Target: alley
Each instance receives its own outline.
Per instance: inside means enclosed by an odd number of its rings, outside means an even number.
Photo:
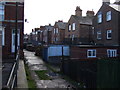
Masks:
[[[53,73],[52,74],[48,73],[48,76],[52,78],[51,80],[40,80],[36,73],[35,72],[35,71],[46,70],[50,72],[51,72],[46,66],[45,62],[40,58],[34,55],[34,52],[31,52],[24,50],[24,55],[27,61],[26,61],[31,72],[32,76],[34,79],[36,83],[38,89],[39,88],[64,88],[65,89],[66,87],[66,90],[68,86],[73,87],[75,87],[61,77],[59,74]],[[72,90],[72,88],[70,89]]]

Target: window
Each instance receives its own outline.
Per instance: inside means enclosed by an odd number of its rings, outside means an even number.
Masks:
[[[75,23],[71,24],[73,25],[72,28],[72,30],[75,30]]]
[[[54,30],[54,35],[56,31],[55,32],[55,27]]]
[[[5,43],[5,31],[6,30],[2,29],[2,44],[4,47]]]
[[[70,32],[71,28],[71,25],[69,24],[68,29]]]
[[[107,39],[112,39],[112,30],[107,30]]]
[[[0,37],[2,41],[1,42],[3,47],[5,44],[5,31],[3,27],[0,27]]]
[[[1,1],[0,3],[0,21],[3,21],[4,19],[4,5]]]
[[[95,58],[96,56],[96,50],[95,49],[91,49],[87,51],[87,57],[90,58]]]
[[[97,34],[97,39],[100,39],[98,40],[102,39],[101,32],[102,31],[98,31]]]
[[[111,11],[108,11],[106,15],[106,20],[109,21],[111,20]]]
[[[102,12],[98,13],[98,23],[102,23],[102,13],[100,13]]]
[[[73,33],[72,38],[72,42],[74,40],[75,36]]]
[[[110,57],[117,57],[117,50],[115,49],[108,49],[107,52],[107,56]]]
[[[58,28],[56,28],[56,33],[60,33],[58,31]]]
[[[92,33],[94,36],[94,27],[92,27]]]
[[[36,41],[38,41],[38,37],[36,37]]]

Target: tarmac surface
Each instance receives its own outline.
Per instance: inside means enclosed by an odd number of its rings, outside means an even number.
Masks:
[[[52,88],[58,88],[55,90],[59,90],[59,88],[63,88],[65,90],[75,90],[71,88],[72,89],[68,89],[68,86],[73,87],[74,87],[72,84],[62,78],[61,75],[60,75],[49,70],[46,66],[44,61],[40,58],[34,55],[36,53],[24,50],[24,55],[27,61],[25,62],[27,63],[29,68],[31,72],[32,77],[35,81],[37,86],[37,88],[48,88],[52,90]],[[51,80],[40,80],[36,73],[34,72],[36,71],[40,71],[41,70],[48,70],[49,71],[48,76],[52,78]]]

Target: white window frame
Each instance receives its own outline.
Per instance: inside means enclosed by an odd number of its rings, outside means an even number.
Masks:
[[[92,32],[93,36],[95,32],[95,28],[93,27],[92,27]]]
[[[107,56],[110,57],[117,57],[117,49],[107,49]]]
[[[90,58],[96,58],[96,49],[88,49],[87,52],[87,57]],[[91,57],[89,54],[91,51]]]
[[[4,27],[0,26],[0,33],[1,41],[1,45],[4,46],[5,44],[5,31]]]
[[[107,39],[112,39],[112,30],[107,30]],[[109,34],[111,34],[111,37],[109,37]]]
[[[54,29],[54,35],[56,32],[54,27]]]
[[[2,2],[0,2],[0,21],[3,21],[4,19],[4,3]]]
[[[68,30],[71,31],[71,25],[69,23]]]
[[[72,42],[74,40],[75,36],[73,33],[72,38]]]
[[[72,29],[74,32],[76,25],[74,22],[72,25]]]
[[[98,13],[97,19],[98,17],[98,23],[102,23],[102,13],[100,13],[102,12]]]
[[[112,15],[111,17],[112,14],[111,11],[108,11],[106,14],[106,21],[110,21],[112,19]]]
[[[101,32],[102,31],[98,31],[97,34],[97,38],[98,40],[102,39]]]
[[[59,32],[57,27],[56,30],[57,35]]]

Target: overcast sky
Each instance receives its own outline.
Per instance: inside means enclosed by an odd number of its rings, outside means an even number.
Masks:
[[[98,11],[102,4],[102,0],[25,0],[25,11],[24,16],[26,20],[27,18],[28,22],[29,23],[25,23],[24,33],[28,33],[29,34],[32,30],[33,29],[41,26],[48,25],[50,23],[52,25],[54,25],[55,21],[62,20],[65,22],[67,22],[69,20],[70,16],[75,14],[75,12],[76,6],[80,6],[80,7],[83,11],[83,16],[85,16],[87,11],[88,10],[92,10],[96,13]],[[112,4],[115,0],[110,0]]]

